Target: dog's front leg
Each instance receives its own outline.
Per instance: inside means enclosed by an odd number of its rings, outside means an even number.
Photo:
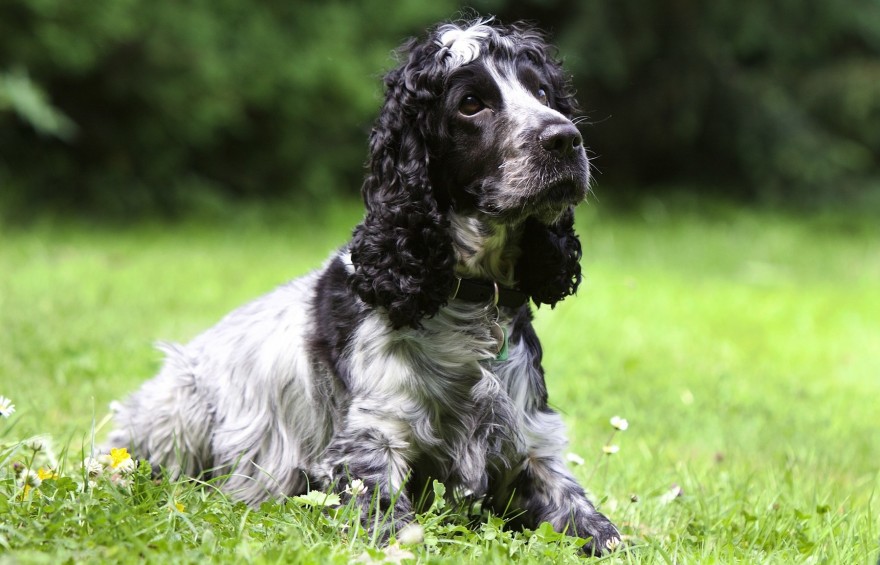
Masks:
[[[615,526],[602,514],[595,509],[582,488],[570,474],[561,458],[530,458],[515,482],[517,507],[521,508],[525,514],[522,518],[527,526],[535,529],[541,522],[549,522],[557,531],[587,539],[584,552],[594,555],[601,555],[615,548],[620,542],[620,534]]]
[[[335,436],[327,448],[324,459],[329,480],[342,498],[343,505],[353,501],[360,512],[360,520],[365,529],[375,534],[379,543],[385,543],[392,533],[398,532],[412,520],[412,504],[404,489],[409,470],[405,455],[409,444],[392,429],[368,428],[353,430],[345,430]]]
[[[526,456],[521,469],[510,486],[512,490],[514,507],[524,512],[518,519],[527,527],[535,528],[543,522],[549,522],[556,531],[568,533],[588,540],[583,549],[588,554],[601,555],[614,549],[621,541],[620,532],[604,515],[597,511],[569,470],[562,456],[566,443],[563,425],[558,415],[547,407],[526,418],[528,444]]]

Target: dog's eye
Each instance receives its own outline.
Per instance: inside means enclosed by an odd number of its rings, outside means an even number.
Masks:
[[[546,90],[542,86],[536,91],[536,96],[540,102],[544,105],[549,105],[549,98]]]
[[[472,95],[467,95],[461,100],[459,107],[459,112],[466,116],[472,116],[478,113],[486,107],[484,103],[478,98]]]

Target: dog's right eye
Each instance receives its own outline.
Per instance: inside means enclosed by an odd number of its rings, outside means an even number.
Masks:
[[[459,112],[466,116],[472,116],[478,113],[486,107],[484,103],[480,99],[473,95],[466,95],[461,101],[459,107]]]

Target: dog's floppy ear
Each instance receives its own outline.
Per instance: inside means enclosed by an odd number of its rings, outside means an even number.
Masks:
[[[361,188],[367,212],[364,220],[354,231],[350,249],[354,271],[350,279],[351,287],[363,301],[372,306],[385,309],[394,328],[409,326],[418,328],[423,318],[432,316],[446,303],[454,287],[454,253],[446,219],[439,209],[428,176],[428,150],[426,140],[433,122],[432,110],[440,93],[439,63],[430,51],[437,48],[430,43],[419,46],[410,42],[407,62],[387,74],[385,103],[371,133],[369,171]]]
[[[580,261],[582,254],[580,242],[574,230],[574,209],[569,207],[556,222],[548,226],[531,217],[526,221],[521,242],[521,255],[515,268],[515,273],[520,289],[531,296],[536,305],[547,304],[552,307],[567,296],[574,294],[582,279]]]

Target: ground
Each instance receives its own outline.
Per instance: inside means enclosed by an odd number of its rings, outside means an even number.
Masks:
[[[654,200],[614,214],[595,201],[578,209],[586,278],[576,297],[537,312],[537,327],[544,344],[550,398],[569,424],[573,469],[605,513],[623,528],[628,544],[609,560],[622,563],[871,563],[877,560],[880,523],[877,415],[880,376],[880,226],[869,219],[833,214],[796,215],[720,204]],[[329,511],[317,501],[301,500],[250,510],[230,502],[210,487],[189,482],[152,482],[142,468],[119,486],[105,477],[90,487],[80,467],[112,399],[119,398],[156,372],[160,358],[150,345],[157,340],[188,340],[237,305],[317,266],[345,239],[362,214],[358,203],[342,203],[317,211],[252,208],[174,223],[150,222],[127,226],[56,220],[0,227],[0,393],[16,405],[0,425],[0,562],[117,561],[375,561],[411,558],[423,562],[577,561],[576,541],[548,531],[507,532],[496,518],[470,524],[452,509],[437,508],[420,517],[425,539],[390,550],[374,548],[343,511]],[[44,455],[17,441],[47,433],[60,460],[52,479]],[[43,466],[46,480],[25,495],[12,465]],[[614,415],[627,419],[628,429],[616,432],[609,422]],[[608,456],[602,448],[612,445],[620,449]]]

